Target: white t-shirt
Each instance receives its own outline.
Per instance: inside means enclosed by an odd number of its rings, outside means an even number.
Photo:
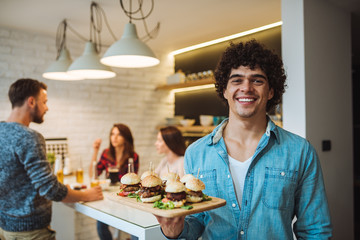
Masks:
[[[228,156],[228,157],[230,165],[230,170],[232,177],[233,182],[235,186],[235,190],[237,197],[238,202],[241,207],[243,193],[245,178],[250,165],[252,161],[252,157],[243,162],[241,162],[233,158],[229,155]]]

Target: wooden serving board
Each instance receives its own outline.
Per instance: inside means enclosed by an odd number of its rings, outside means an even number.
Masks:
[[[139,202],[134,198],[124,197],[118,196],[116,192],[106,193],[105,197],[111,200],[137,209],[151,213],[155,215],[166,217],[175,217],[193,214],[206,211],[224,206],[227,202],[223,199],[209,196],[213,200],[197,203],[190,203],[193,207],[192,209],[188,210],[180,208],[170,209],[167,210],[155,208],[153,207],[153,203],[145,203]]]

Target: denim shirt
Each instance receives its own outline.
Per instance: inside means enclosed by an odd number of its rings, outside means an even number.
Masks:
[[[242,202],[239,206],[237,200],[234,186],[229,168],[228,155],[222,133],[227,123],[227,119],[210,134],[193,143],[187,150],[185,156],[185,171],[196,176],[200,168],[199,177],[206,185],[205,194],[226,200],[226,205],[220,208],[192,215],[186,217],[183,231],[178,239],[197,239],[201,236],[206,239],[293,239],[294,233],[297,239],[329,239],[332,235],[332,228],[321,168],[316,152],[308,141],[277,126],[269,119],[266,131],[258,144],[246,176]],[[292,230],[292,222],[295,216],[296,220]]]

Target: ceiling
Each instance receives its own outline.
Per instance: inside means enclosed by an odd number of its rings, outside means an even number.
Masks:
[[[155,0],[154,10],[146,20],[147,25],[150,30],[154,28],[159,21],[160,29],[156,38],[150,40],[146,43],[155,50],[170,51],[229,35],[276,22],[281,20],[281,0]],[[0,0],[0,26],[18,29],[53,36],[55,41],[57,28],[60,22],[66,18],[70,27],[89,40],[90,36],[90,8],[91,0]],[[98,0],[97,3],[103,8],[110,26],[116,37],[120,39],[125,24],[129,21],[121,8],[119,0]],[[359,0],[326,0],[336,4],[349,11],[360,12]],[[103,29],[101,33],[102,44],[110,45],[114,42],[103,20]],[[145,32],[142,21],[133,21],[137,26],[139,37],[145,36]],[[149,12],[151,0],[145,0],[143,8],[144,13]],[[77,39],[77,35],[68,30],[67,37]],[[125,6],[129,4],[129,0],[124,0]]]

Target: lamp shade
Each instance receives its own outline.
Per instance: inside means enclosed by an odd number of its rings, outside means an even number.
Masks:
[[[104,64],[100,63],[100,59],[95,49],[95,44],[90,41],[86,43],[84,52],[82,56],[81,56],[72,63],[69,68],[68,71],[69,74],[81,77],[88,79],[98,79],[111,78],[117,75],[112,71],[111,71],[110,67],[104,65]]]
[[[112,45],[109,48],[105,53],[101,61],[103,64],[115,67],[128,68],[136,68],[149,67],[157,65],[160,61],[156,57],[152,50],[144,43],[138,38],[136,27],[133,23],[127,23],[125,26],[124,32],[120,40],[117,41]]]
[[[69,52],[65,47],[63,47],[60,52],[60,54],[57,60],[50,65],[47,69],[42,75],[46,79],[71,81],[74,80],[80,80],[84,79],[78,76],[68,74],[67,71],[72,62]]]

